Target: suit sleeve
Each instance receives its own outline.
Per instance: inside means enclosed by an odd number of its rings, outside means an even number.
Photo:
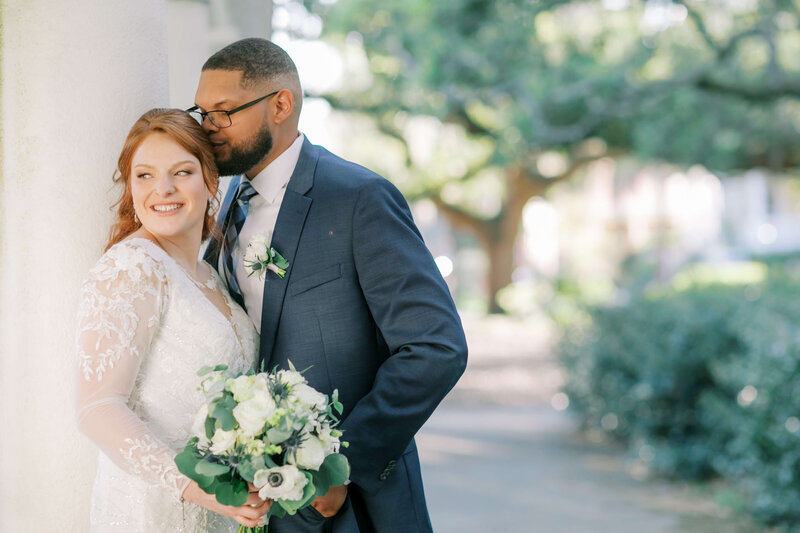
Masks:
[[[352,481],[365,490],[374,491],[381,487],[384,468],[400,457],[416,433],[455,384],[466,367],[467,349],[462,326],[450,293],[416,227],[405,199],[393,185],[384,179],[372,180],[360,190],[353,214],[353,253],[359,283],[374,320],[389,348],[390,355],[378,369],[371,391],[356,404],[343,423],[344,439],[351,445],[343,450],[352,465]]]

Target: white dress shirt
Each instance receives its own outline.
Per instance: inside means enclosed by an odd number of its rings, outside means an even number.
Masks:
[[[248,313],[260,335],[264,281],[257,276],[248,276],[243,263],[244,252],[251,238],[256,235],[266,233],[272,235],[287,186],[298,160],[304,140],[302,132],[290,146],[258,174],[250,180],[252,185],[258,194],[249,201],[248,213],[238,239],[233,255],[235,273],[244,299]],[[267,278],[274,275],[267,272]],[[279,253],[283,254],[283,250],[276,249]]]

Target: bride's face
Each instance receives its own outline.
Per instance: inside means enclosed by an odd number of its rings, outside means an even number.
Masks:
[[[202,234],[203,223],[209,200],[211,196],[204,182],[201,164],[197,158],[166,134],[157,132],[151,134],[142,141],[133,156],[130,176],[133,202],[136,213],[144,228],[154,236],[168,239],[172,238],[195,237],[199,240]]]

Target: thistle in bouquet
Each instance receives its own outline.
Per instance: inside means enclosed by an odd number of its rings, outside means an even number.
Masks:
[[[175,460],[179,470],[224,505],[242,506],[249,496],[248,482],[258,487],[260,498],[274,500],[267,517],[291,515],[310,504],[315,497],[324,496],[331,487],[342,485],[349,479],[350,467],[346,457],[339,453],[340,446],[348,446],[340,439],[342,432],[336,429],[343,409],[335,390],[331,399],[309,386],[305,378],[290,364],[290,369],[234,374],[224,365],[203,368],[197,374],[203,378],[200,387],[206,398],[198,412],[192,430],[193,436]],[[238,532],[267,531],[267,525],[257,528],[239,527]]]

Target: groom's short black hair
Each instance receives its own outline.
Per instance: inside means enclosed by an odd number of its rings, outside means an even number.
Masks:
[[[260,38],[247,38],[235,42],[225,47],[214,54],[203,64],[202,70],[217,70],[242,71],[242,85],[248,86],[286,75],[298,77],[296,66],[285,50],[268,40]]]

